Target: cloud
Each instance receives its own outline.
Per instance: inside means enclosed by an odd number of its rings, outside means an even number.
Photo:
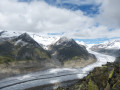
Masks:
[[[49,5],[42,1],[39,2],[37,1],[32,2],[28,4],[29,3],[22,2],[18,2],[14,0],[1,0],[0,7],[0,25],[1,25],[7,28],[5,29],[12,30],[20,31],[38,32],[69,32],[77,30],[83,29],[92,25],[93,20],[92,19],[88,17],[83,15],[83,12],[79,10],[80,11],[71,11],[66,9],[62,9],[55,7]]]
[[[117,4],[119,0],[114,0],[114,2],[106,0],[103,1],[101,6],[100,9],[100,13],[97,18],[95,17],[91,17],[85,16],[83,12],[81,10],[73,11],[66,9],[62,8],[58,8],[54,6],[52,6],[44,2],[44,0],[38,1],[36,0],[29,3],[21,2],[16,1],[18,0],[1,0],[0,5],[0,27],[4,27],[7,30],[19,31],[23,31],[37,33],[41,34],[44,33],[48,34],[49,33],[60,33],[64,32],[64,35],[69,37],[85,39],[100,38],[108,38],[115,37],[119,36],[120,30],[115,28],[115,30],[109,31],[109,29],[112,28],[108,26],[115,24],[117,26],[119,26],[120,20],[119,21],[120,16],[118,4]],[[83,1],[79,0],[74,0],[82,4],[92,4],[90,3],[96,4],[100,4],[101,2],[101,0],[95,1],[97,0],[87,0]],[[64,2],[75,3],[73,0],[64,0]],[[96,26],[96,22],[97,24],[100,20],[101,23],[100,24]],[[58,0],[58,4],[59,3],[61,2]],[[114,5],[111,4],[113,3]]]
[[[107,27],[111,27],[120,28],[120,9],[119,11],[120,0],[102,0],[102,4],[100,8],[100,15],[98,16],[98,20],[103,24],[109,26]]]

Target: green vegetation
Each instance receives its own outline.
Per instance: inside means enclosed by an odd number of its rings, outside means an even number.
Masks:
[[[34,51],[36,54],[36,55],[41,57],[42,58],[50,58],[50,55],[44,51],[42,51],[37,48],[35,48]]]
[[[42,47],[38,45],[34,45],[31,43],[28,44],[24,46],[20,45],[22,44],[15,45],[16,41],[12,40],[10,41],[6,41],[0,44],[0,64],[3,63],[1,64],[15,61],[19,61],[32,60],[37,60],[50,59],[50,54],[48,52],[41,48]]]
[[[93,81],[90,79],[88,83],[89,89],[90,90],[99,90],[97,86],[98,85],[95,85]]]
[[[114,72],[114,68],[110,73],[109,75],[109,79],[112,78]]]
[[[118,84],[120,87],[120,81],[118,80],[113,86],[112,88],[115,89],[115,88]]]
[[[0,56],[0,64],[12,62],[13,62],[17,61],[12,58],[8,57]]]

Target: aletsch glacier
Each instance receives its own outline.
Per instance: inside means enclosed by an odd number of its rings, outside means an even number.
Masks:
[[[71,80],[80,79],[88,75],[88,73],[96,67],[102,66],[103,65],[107,63],[108,62],[113,62],[115,61],[115,57],[94,52],[88,49],[88,51],[96,56],[97,60],[95,63],[85,66],[86,67],[75,69],[77,68],[62,68],[50,69],[43,71],[38,72],[24,75],[20,76],[13,77],[4,79],[0,81],[0,89],[3,90],[16,90],[20,89],[20,90],[33,87],[45,85],[49,84],[53,84],[59,82],[67,81]]]

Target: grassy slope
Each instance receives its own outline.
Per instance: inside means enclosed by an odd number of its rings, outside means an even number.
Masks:
[[[27,45],[22,47],[18,45],[14,45],[14,43],[12,42],[5,42],[1,44],[0,45],[0,64],[7,63],[15,61],[24,60],[39,60],[46,59],[50,59],[50,54],[48,53],[40,47],[36,47],[31,45]]]

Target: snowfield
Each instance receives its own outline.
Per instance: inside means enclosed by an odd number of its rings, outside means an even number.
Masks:
[[[34,40],[40,44],[44,45],[43,49],[45,47],[46,50],[46,46],[52,44],[53,44],[60,39],[60,36],[52,36],[48,35],[44,34],[46,35],[42,34],[42,35],[39,33],[36,34],[28,32],[28,33]],[[0,31],[0,35],[1,33],[0,38],[5,38],[8,37],[6,38],[18,36],[26,32],[20,32],[6,31]]]
[[[107,63],[108,62],[113,62],[115,61],[115,57],[110,56],[101,54],[99,53],[88,50],[89,52],[93,54],[97,57],[97,61],[95,63],[85,66],[86,67],[75,69],[77,68],[62,68],[50,69],[43,71],[38,72],[25,75],[19,76],[8,78],[1,80],[0,81],[0,90],[22,90],[28,88],[39,86],[43,85],[52,84],[59,82],[67,81],[71,80],[80,79],[88,75],[90,71],[94,69],[96,67],[102,66],[103,65]]]

